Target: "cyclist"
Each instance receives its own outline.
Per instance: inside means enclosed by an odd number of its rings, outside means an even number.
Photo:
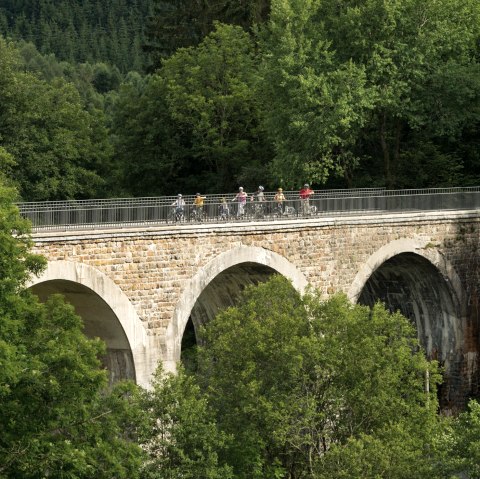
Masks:
[[[238,206],[237,213],[237,217],[244,215],[245,211],[246,202],[248,198],[248,196],[246,192],[245,193],[243,187],[239,187],[239,190],[235,197],[231,200],[237,202]]]
[[[309,215],[310,213],[310,198],[314,193],[314,191],[310,189],[309,184],[306,183],[300,191],[299,193],[301,202],[302,210],[303,214],[305,215]]]
[[[254,198],[259,202],[262,202],[262,204],[265,200],[264,192],[264,188],[263,186],[259,186],[257,191],[251,198],[253,202]]]
[[[254,208],[254,212],[255,216],[259,217],[263,217],[265,212],[264,211],[265,197],[264,192],[264,188],[263,186],[259,186],[256,192],[251,197],[251,202],[252,202],[256,200],[258,202],[257,203]]]
[[[221,200],[220,206],[219,209],[219,213],[220,219],[225,220],[227,220],[230,214],[230,212],[228,204],[226,200],[227,199],[223,197]]]
[[[194,210],[194,215],[198,220],[202,221],[203,215],[203,208],[206,197],[201,195],[200,193],[196,193],[196,195],[193,202]]]
[[[283,204],[286,199],[282,188],[278,188],[278,189],[274,197],[274,200],[276,204],[276,209],[280,215],[283,215]]]
[[[185,205],[185,201],[182,196],[183,195],[179,193],[177,196],[176,200],[170,205],[174,207],[175,216],[176,220],[177,220],[181,219],[184,215]]]

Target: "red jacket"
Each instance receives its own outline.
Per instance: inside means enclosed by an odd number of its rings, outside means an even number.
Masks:
[[[300,198],[303,199],[308,199],[313,193],[314,195],[314,191],[309,188],[302,188],[300,191]]]

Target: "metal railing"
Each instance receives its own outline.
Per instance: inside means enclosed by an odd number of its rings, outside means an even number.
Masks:
[[[165,224],[177,225],[189,223],[199,223],[261,221],[272,221],[323,216],[367,213],[372,214],[382,214],[393,212],[474,209],[480,209],[480,187],[444,188],[393,190],[376,188],[341,190],[317,190],[308,202],[300,200],[298,191],[284,191],[285,201],[280,204],[274,200],[275,192],[264,192],[265,202],[258,202],[250,193],[243,210],[234,199],[235,194],[207,195],[202,210],[193,206],[194,195],[183,196],[185,207],[179,212],[173,205],[177,196],[110,199],[34,202],[22,203],[17,204],[22,216],[30,220],[34,230],[59,230],[103,227],[118,227],[138,225]]]

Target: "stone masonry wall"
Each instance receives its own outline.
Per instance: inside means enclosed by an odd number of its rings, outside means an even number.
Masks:
[[[240,247],[254,247],[269,250],[283,257],[304,275],[308,283],[326,295],[343,292],[355,298],[369,274],[370,268],[383,259],[381,254],[394,255],[395,251],[389,252],[389,246],[409,241],[416,245],[415,251],[432,262],[450,282],[458,300],[459,315],[465,317],[466,338],[465,353],[475,353],[475,365],[471,366],[477,376],[476,357],[478,349],[479,280],[478,257],[480,211],[463,212],[421,213],[312,219],[283,222],[210,225],[163,226],[96,231],[40,232],[34,233],[35,251],[46,256],[49,261],[61,260],[85,263],[101,271],[120,287],[137,311],[156,347],[164,348],[165,334],[187,282],[208,264],[227,251]],[[471,379],[478,385],[478,377]],[[478,391],[478,386],[472,386],[472,390]]]

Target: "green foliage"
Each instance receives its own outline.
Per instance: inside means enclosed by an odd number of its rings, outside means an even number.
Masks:
[[[16,160],[16,167],[11,171],[12,178],[19,188],[22,198],[26,200],[40,200],[91,197],[98,191],[103,182],[98,173],[111,155],[101,111],[93,109],[89,112],[84,109],[78,93],[73,85],[60,78],[55,78],[49,83],[23,71],[18,52],[13,45],[0,38],[0,145]]]
[[[1,247],[0,252],[0,291],[5,294],[9,301],[15,301],[14,296],[19,292],[19,288],[24,287],[28,279],[30,274],[38,274],[43,268],[45,261],[41,256],[33,255],[28,251],[32,244],[29,235],[29,223],[19,216],[18,209],[14,206],[13,202],[18,199],[16,193],[13,189],[4,187],[3,182],[0,185],[0,243]],[[3,327],[6,323],[2,322]]]
[[[238,306],[225,311],[206,327],[199,350],[198,380],[206,392],[220,428],[233,437],[226,454],[237,478],[318,477],[423,477],[433,472],[433,462],[428,452],[430,437],[436,430],[438,424],[435,386],[439,380],[435,364],[427,362],[418,345],[414,328],[400,314],[391,314],[378,304],[372,311],[365,307],[351,305],[346,298],[338,296],[324,302],[313,292],[302,299],[286,280],[276,277],[267,283],[246,290]],[[424,392],[426,372],[430,374],[431,393]],[[402,468],[414,460],[415,466],[408,469],[413,475],[402,475]]]
[[[480,455],[479,451],[480,425],[480,406],[477,401],[473,400],[468,405],[468,409],[456,418],[449,421],[448,427],[444,430],[443,434],[439,436],[436,445],[436,449],[438,456],[439,468],[442,472],[442,479],[458,479],[463,478],[472,479],[480,477]]]
[[[387,478],[391,479],[440,478],[442,471],[438,469],[435,457],[430,449],[431,444],[437,431],[430,426],[427,430],[420,429],[425,425],[424,421],[417,423],[414,418],[410,420],[404,420],[399,423],[388,424],[382,429],[377,431],[373,434],[361,434],[357,437],[351,436],[344,445],[335,444],[322,459],[315,476],[316,479],[325,479],[334,477],[340,479],[345,479],[355,477],[368,479]]]
[[[150,14],[148,17],[145,32],[145,40],[144,49],[149,59],[149,70],[154,71],[161,66],[162,60],[172,54],[179,48],[183,48],[197,45],[208,32],[210,27],[206,21],[205,14],[203,7],[202,2],[187,0],[158,0],[153,2]]]
[[[112,121],[112,136],[117,162],[112,170],[115,182],[126,194],[132,194],[136,196],[150,196],[174,193],[175,183],[183,171],[182,151],[177,148],[177,139],[180,134],[172,129],[165,100],[163,81],[157,76],[142,78],[139,74],[133,73],[127,76],[118,93],[109,97],[111,101],[110,110]]]
[[[239,27],[217,25],[216,29],[196,48],[182,49],[165,61],[161,70],[144,81],[134,76],[123,85],[113,107],[113,131],[115,135],[117,157],[122,159],[125,178],[124,183],[133,193],[156,194],[203,191],[212,192],[233,190],[240,179],[266,183],[265,177],[247,178],[249,170],[262,171],[261,164],[269,154],[268,144],[263,143],[256,89],[257,77],[254,49],[248,35]]]
[[[20,41],[15,44],[19,52],[21,64],[23,69],[34,74],[38,78],[50,83],[59,78],[63,79],[75,85],[85,106],[89,111],[102,110],[104,106],[104,94],[113,90],[118,90],[120,84],[122,79],[122,75],[116,66],[112,66],[102,62],[93,64],[87,63],[83,63],[74,65],[67,62],[58,60],[54,54],[41,54],[33,44],[24,41]]]
[[[265,22],[268,16],[270,0],[226,0],[215,2],[205,2],[194,0],[157,0],[152,2],[152,6],[145,30],[145,43],[144,48],[148,55],[149,61],[149,68],[152,72],[161,66],[162,60],[170,56],[180,48],[196,46],[210,33],[215,29],[215,22],[241,26],[247,30],[260,23]]]
[[[232,477],[231,468],[219,459],[218,455],[225,447],[227,437],[218,430],[213,417],[208,408],[207,400],[192,377],[187,377],[181,368],[176,376],[164,373],[161,368],[157,372],[150,391],[145,391],[143,406],[149,412],[150,422],[145,430],[143,446],[149,456],[144,463],[141,474],[141,479],[165,479],[181,477],[187,479],[228,479]]]
[[[274,143],[276,155],[274,169],[280,183],[288,187],[295,187],[305,179],[322,184],[331,171],[337,169],[341,171],[357,161],[350,148],[359,130],[364,124],[373,104],[373,96],[368,88],[364,67],[348,58],[343,61],[338,60],[318,17],[319,2],[301,2],[277,1],[272,3],[272,12],[264,46],[266,62],[264,78],[265,119],[268,131]]]
[[[0,34],[18,40],[22,39],[34,43],[42,53],[53,54],[62,61],[74,63],[95,62],[106,62],[115,66],[125,73],[134,69],[141,70],[144,62],[141,46],[143,39],[142,27],[153,0],[84,0],[80,2],[75,0],[64,0],[53,2],[46,0],[40,0],[34,3],[15,0],[4,0],[0,7]]]
[[[9,183],[15,163],[12,155],[7,152],[4,148],[0,146],[0,180],[4,183]]]
[[[96,90],[100,93],[106,93],[112,90],[116,90],[119,86],[121,81],[121,74],[117,68],[111,68],[104,63],[99,63],[94,66],[94,73],[92,83]]]
[[[394,0],[341,1],[255,0],[208,2],[193,0],[73,0],[28,2],[5,0],[0,7],[0,33],[23,42],[19,47],[23,61],[14,61],[17,73],[6,82],[13,87],[0,92],[8,117],[0,116],[0,143],[18,163],[17,182],[25,199],[47,199],[109,195],[153,195],[185,192],[231,190],[241,184],[249,188],[259,186],[296,188],[305,181],[329,187],[418,187],[474,185],[479,181],[478,141],[480,124],[479,5],[475,0],[460,1]],[[74,152],[70,139],[58,134],[60,125],[69,119],[52,111],[52,99],[43,101],[46,88],[23,71],[31,72],[55,89],[61,81],[74,84],[91,119],[79,113],[79,136],[91,131],[96,149]],[[132,74],[119,89],[123,74],[144,69],[144,47],[153,76],[132,81]],[[59,145],[67,144],[66,167],[59,159]],[[18,128],[15,147],[4,142]],[[77,111],[78,96],[66,91]],[[28,95],[33,89],[41,91],[40,99]],[[105,125],[113,126],[113,135],[108,139]],[[6,59],[10,55],[2,48],[2,70]],[[20,124],[5,128],[18,115]],[[22,88],[14,93],[13,83],[19,81]],[[38,171],[32,156],[39,156]],[[52,152],[46,152],[52,136]],[[112,158],[112,143],[117,155]]]
[[[45,477],[74,478],[136,478],[142,454],[135,442],[135,423],[139,412],[135,405],[136,390],[130,385],[120,385],[112,391],[106,392],[107,377],[98,360],[105,348],[99,340],[89,340],[83,335],[81,319],[74,313],[73,307],[65,304],[62,298],[54,295],[46,304],[42,304],[25,288],[30,275],[39,273],[45,262],[43,258],[33,255],[29,251],[31,244],[28,223],[19,217],[18,210],[12,204],[14,197],[13,190],[0,186],[0,404],[0,478],[41,478]]]
[[[184,132],[190,142],[189,155],[189,168],[196,176],[202,190],[225,191],[236,186],[236,179],[242,170],[242,166],[258,154],[259,132],[259,114],[256,93],[257,77],[253,46],[247,34],[239,27],[217,25],[215,30],[196,48],[181,50],[164,62],[162,69],[159,73],[165,83],[166,100],[171,117],[175,124],[177,130]]]
[[[272,4],[272,13],[264,44],[265,55],[268,60],[266,70],[267,125],[276,148],[276,174],[288,183],[300,177],[323,183],[331,172],[341,172],[349,185],[355,184],[355,172],[359,164],[388,187],[397,186],[399,177],[408,175],[411,186],[411,157],[425,144],[436,149],[438,162],[432,161],[433,169],[443,168],[446,158],[459,158],[451,148],[460,149],[459,135],[473,124],[478,132],[480,82],[477,39],[480,10],[478,2],[453,0],[439,3],[422,0],[396,1],[372,0],[357,2],[275,0]],[[435,183],[436,178],[430,178],[429,186]],[[457,164],[446,176],[457,169]]]

